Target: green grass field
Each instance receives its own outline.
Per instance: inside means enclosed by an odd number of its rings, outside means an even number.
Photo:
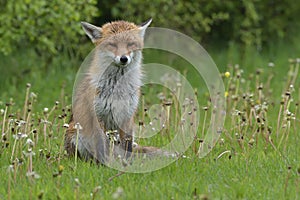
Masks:
[[[206,157],[199,159],[197,153],[203,133],[209,124],[209,117],[211,110],[207,95],[206,86],[195,81],[193,74],[182,60],[171,59],[167,60],[188,77],[193,86],[197,89],[200,109],[200,127],[194,142],[185,154],[187,156],[160,170],[144,174],[120,173],[114,169],[79,160],[75,163],[75,158],[66,156],[63,148],[64,124],[68,122],[70,114],[73,82],[81,59],[73,60],[63,56],[55,58],[52,64],[47,69],[41,68],[41,60],[29,51],[21,51],[16,55],[8,57],[1,56],[0,92],[0,125],[2,134],[0,149],[0,199],[300,199],[300,149],[299,122],[300,82],[299,78],[300,52],[299,46],[291,48],[288,44],[277,44],[270,50],[260,53],[251,50],[242,56],[236,46],[225,50],[211,50],[211,55],[218,66],[226,86],[227,114],[224,129],[220,138],[216,145]],[[160,87],[143,88],[145,101],[139,107],[147,107],[152,102],[159,102],[157,94],[161,92],[167,97],[171,94]],[[155,145],[169,140],[165,134],[159,134],[149,141],[145,139],[138,141],[142,144]],[[158,55],[146,52],[145,62],[157,59]],[[140,109],[137,121],[146,113]],[[169,128],[171,133],[174,129],[172,122]],[[174,116],[170,116],[170,120],[176,120]],[[230,76],[224,74],[230,71]]]

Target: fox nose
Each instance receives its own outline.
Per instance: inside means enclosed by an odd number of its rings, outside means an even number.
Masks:
[[[124,55],[123,54],[120,58],[121,65],[122,64],[126,64],[128,61],[128,57]]]

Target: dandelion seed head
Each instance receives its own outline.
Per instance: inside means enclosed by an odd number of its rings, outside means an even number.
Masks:
[[[112,198],[114,199],[118,199],[122,196],[124,192],[123,188],[119,187],[118,187],[116,191],[112,194]]]
[[[14,172],[14,165],[9,165],[7,169],[8,172]]]
[[[80,184],[79,180],[80,179],[76,178],[74,180],[77,186],[81,185]]]
[[[165,93],[160,92],[162,93],[160,93],[156,96],[161,100],[165,100],[166,98],[164,94]]]
[[[39,179],[41,176],[35,172],[33,171],[31,172],[27,172],[26,175],[28,177],[32,177],[36,179]]]
[[[29,138],[26,140],[26,144],[31,147],[35,146],[34,145],[34,142]]]
[[[37,95],[33,92],[30,93],[30,98],[35,99],[37,98]]]
[[[268,67],[274,67],[276,65],[272,62],[269,62],[268,65]]]
[[[69,124],[66,123],[62,126],[65,128],[69,128]]]
[[[13,135],[13,138],[17,140],[24,138],[27,138],[28,136],[29,135],[19,132],[15,135]]]
[[[78,130],[82,130],[82,126],[77,122],[74,127],[74,128]]]

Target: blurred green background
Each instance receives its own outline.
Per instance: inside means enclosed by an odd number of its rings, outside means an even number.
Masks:
[[[287,62],[288,58],[294,58],[300,55],[299,32],[300,5],[291,0],[243,0],[239,1],[233,0],[224,1],[220,0],[202,0],[196,1],[174,0],[147,1],[134,0],[130,1],[120,0],[93,0],[79,1],[73,0],[67,1],[25,0],[1,0],[0,5],[0,83],[1,99],[8,102],[10,97],[18,98],[19,94],[29,81],[33,85],[34,91],[38,91],[40,102],[53,102],[60,94],[63,87],[66,94],[71,94],[72,86],[75,76],[80,64],[93,47],[91,43],[84,34],[80,26],[80,21],[87,21],[99,26],[110,21],[122,19],[139,24],[148,19],[153,18],[152,26],[170,28],[186,34],[198,41],[209,52],[221,71],[225,70],[228,64],[239,63],[244,70],[253,71],[258,67],[267,66],[268,62],[273,62],[277,65]],[[181,65],[179,69],[185,67]],[[277,72],[282,73],[281,69]]]

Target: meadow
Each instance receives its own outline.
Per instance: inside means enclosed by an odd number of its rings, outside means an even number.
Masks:
[[[104,166],[67,156],[63,147],[64,135],[70,115],[72,100],[72,89],[76,74],[82,60],[75,58],[71,59],[63,55],[56,57],[47,68],[41,67],[43,61],[31,51],[22,51],[10,57],[1,56],[0,113],[1,140],[0,151],[0,199],[300,199],[300,178],[299,117],[300,89],[299,85],[300,49],[282,42],[267,50],[259,53],[251,48],[242,54],[237,46],[231,46],[227,49],[212,49],[208,51],[218,66],[226,89],[227,116],[222,134],[212,151],[206,156],[200,159],[197,154],[203,135],[210,122],[209,117],[212,110],[205,85],[196,81],[192,70],[184,60],[165,56],[156,52],[145,52],[145,62],[155,61],[169,64],[185,74],[197,92],[199,102],[200,114],[199,128],[192,145],[183,156],[167,167],[153,172],[138,174],[120,172]],[[147,114],[146,108],[154,102],[164,104],[158,97],[160,93],[167,97],[171,97],[170,92],[160,87],[151,86],[142,89],[143,99],[136,120],[140,122]],[[157,134],[153,140],[141,139],[138,143],[155,145],[168,141],[168,134]],[[169,132],[174,131],[175,112],[173,108],[170,117]]]

